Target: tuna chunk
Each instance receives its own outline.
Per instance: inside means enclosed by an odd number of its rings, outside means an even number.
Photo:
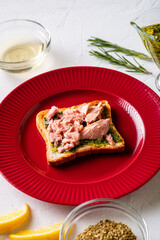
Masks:
[[[61,147],[58,147],[58,152],[61,153],[65,151],[69,151],[70,149],[74,147],[74,144],[71,144],[67,143],[67,144]]]
[[[58,135],[55,133],[51,132],[50,135],[50,141],[55,143],[54,144],[57,148],[58,144],[62,141],[62,135],[58,134]]]
[[[53,122],[54,122],[52,118],[49,122],[48,120],[49,124],[47,129],[50,133],[51,132],[53,131],[52,126]]]
[[[87,125],[82,131],[80,135],[80,139],[97,139],[101,138],[106,135],[109,129],[109,127],[110,119],[100,119],[102,120],[97,121],[94,123]]]
[[[58,113],[58,107],[52,106],[48,113],[47,114],[46,119],[47,117],[48,122],[49,121]]]
[[[80,135],[78,131],[74,131],[72,132],[68,132],[64,133],[64,140],[66,138],[67,139],[71,139],[76,143],[78,143],[80,138]]]
[[[81,113],[87,115],[89,108],[90,103],[86,104],[82,104],[78,109]]]
[[[72,115],[73,117],[74,113],[74,109],[69,108],[65,110],[64,110],[63,114],[64,116],[67,115]]]
[[[87,123],[91,123],[97,120],[97,119],[101,119],[101,114],[103,107],[103,105],[101,101],[97,106],[91,106],[88,111],[87,116],[86,114],[85,120]]]
[[[115,145],[115,143],[111,135],[112,134],[107,134],[106,137],[107,142],[108,141],[111,146]]]

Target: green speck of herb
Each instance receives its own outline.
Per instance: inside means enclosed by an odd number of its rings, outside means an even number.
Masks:
[[[45,129],[47,129],[49,124],[46,124],[47,120],[45,117],[44,120]]]
[[[111,134],[113,139],[115,143],[121,142],[122,140],[118,133],[115,131],[114,126],[113,124],[110,124],[110,127],[108,133],[110,133]]]
[[[63,114],[63,111],[60,111],[57,113],[62,114]]]
[[[104,119],[110,118],[110,116],[108,110],[106,106],[104,106],[101,114],[101,118]]]

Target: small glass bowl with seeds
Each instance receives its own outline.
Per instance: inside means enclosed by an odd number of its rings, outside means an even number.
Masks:
[[[71,212],[66,218],[61,229],[59,239],[62,240],[148,240],[148,232],[146,223],[142,216],[132,207],[118,200],[112,199],[108,199],[105,198],[101,199],[95,199],[84,203],[78,206],[74,209]]]

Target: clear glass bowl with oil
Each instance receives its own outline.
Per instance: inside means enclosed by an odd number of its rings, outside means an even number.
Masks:
[[[0,68],[10,71],[20,71],[29,69],[38,64],[42,62],[44,58],[47,54],[50,48],[51,40],[50,33],[39,23],[31,20],[21,19],[13,19],[15,20],[10,20],[0,23],[0,46],[1,44],[0,51]]]

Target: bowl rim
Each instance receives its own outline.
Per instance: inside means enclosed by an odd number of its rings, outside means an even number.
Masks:
[[[26,67],[30,65],[31,63],[32,65],[35,64],[37,62],[39,62],[41,58],[42,57],[49,51],[51,43],[51,35],[49,31],[40,23],[34,20],[27,19],[15,18],[16,19],[11,19],[4,21],[0,22],[0,26],[7,23],[20,22],[29,22],[39,26],[43,29],[48,36],[47,43],[45,47],[42,52],[39,53],[35,56],[26,60],[19,61],[15,62],[8,62],[0,60],[0,67],[3,68],[10,69],[11,67],[16,69],[17,67],[19,70],[19,66],[16,66],[14,65],[21,64],[21,67],[26,66]]]
[[[76,206],[67,216],[64,221],[60,230],[60,235],[59,233],[60,240],[64,239],[63,238],[63,236],[64,228],[66,224],[72,215],[73,215],[80,209],[90,204],[98,202],[102,202],[103,203],[104,201],[106,205],[108,201],[109,202],[117,203],[123,206],[124,207],[128,208],[128,209],[133,211],[138,217],[142,223],[143,224],[146,235],[146,240],[148,240],[149,239],[148,228],[146,223],[144,219],[140,213],[133,207],[128,204],[125,203],[119,200],[110,198],[96,198],[98,199],[93,199],[80,204],[81,205]],[[98,205],[102,204],[100,203],[96,204]]]
[[[158,41],[153,38],[155,37],[153,37],[147,33],[143,30],[142,29],[139,25],[138,23],[137,25],[137,20],[141,19],[142,17],[148,13],[153,12],[160,11],[160,7],[155,7],[157,8],[152,8],[144,11],[144,13],[143,11],[141,15],[134,18],[130,21],[130,23],[138,32],[139,33],[145,35],[146,37],[159,44],[159,43]],[[149,24],[151,25],[147,25],[150,26],[154,24]],[[158,22],[157,23],[158,25]]]

